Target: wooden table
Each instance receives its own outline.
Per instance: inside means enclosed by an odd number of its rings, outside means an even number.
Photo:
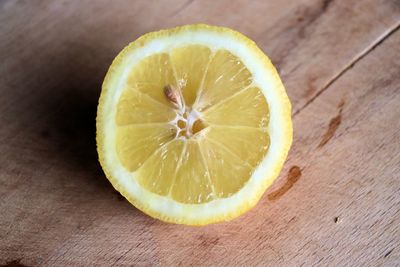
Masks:
[[[400,2],[396,0],[313,0],[237,1],[228,0],[124,1],[120,0],[72,1],[36,1],[2,0],[0,6],[0,263],[10,266],[119,266],[126,265],[153,266],[400,266]],[[102,80],[111,61],[126,44],[148,31],[195,22],[223,25],[239,30],[256,41],[277,66],[293,104],[294,142],[287,162],[279,178],[252,211],[231,222],[197,228],[168,224],[152,219],[135,209],[117,193],[106,179],[98,163],[95,147],[95,113]]]

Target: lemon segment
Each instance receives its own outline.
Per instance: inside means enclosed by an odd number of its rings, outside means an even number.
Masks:
[[[144,161],[148,158],[161,146],[172,140],[175,136],[175,127],[168,124],[147,124],[137,125],[133,124],[117,128],[116,149],[120,160],[123,166],[129,171],[134,171],[143,164]]]
[[[193,140],[188,140],[180,159],[177,163],[177,170],[171,190],[171,197],[178,202],[192,204],[199,204],[208,202],[214,198],[213,193],[213,185],[210,178],[210,175],[202,158],[199,144]]]
[[[172,63],[176,72],[176,76],[178,80],[178,83],[181,87],[184,98],[186,105],[192,105],[195,100],[204,80],[205,73],[211,59],[212,52],[209,47],[198,45],[187,45],[189,46],[180,47],[173,49],[170,55]]]
[[[211,126],[205,137],[211,141],[217,142],[219,144],[225,147],[243,161],[249,164],[253,168],[257,166],[267,153],[269,146],[269,137],[265,129],[249,127],[237,126]]]
[[[127,82],[127,85],[132,87],[141,92],[151,97],[155,100],[168,106],[170,104],[165,97],[161,88],[168,84],[172,85],[176,85],[176,78],[172,67],[170,58],[169,54],[163,53],[156,53],[158,54],[151,55],[141,60],[139,65],[134,68],[129,75]]]
[[[267,128],[269,120],[269,109],[265,97],[262,93],[261,90],[255,87],[247,88],[231,96],[226,98],[203,112],[203,119],[211,124],[221,125],[242,126],[246,126],[258,128]]]
[[[198,101],[195,105],[198,110],[200,111],[227,98],[242,89],[250,85],[252,81],[252,75],[240,60],[240,59],[228,51],[224,50],[217,50],[210,62],[204,79],[204,83],[202,87]]]
[[[139,184],[151,192],[159,195],[166,196],[171,192],[171,190],[177,169],[177,162],[179,162],[182,155],[184,151],[185,144],[184,140],[173,140],[156,150],[144,163],[137,171],[133,177],[135,179],[139,182]]]
[[[117,108],[116,120],[116,124],[120,126],[132,124],[153,123],[161,122],[164,123],[172,120],[176,117],[176,113],[174,112],[172,108],[158,102],[146,94],[142,93],[136,89],[126,88],[123,92],[119,100]]]
[[[203,156],[206,162],[211,179],[215,189],[215,195],[219,198],[226,198],[237,192],[249,179],[253,169],[246,161],[241,159],[235,154],[231,152],[228,148],[221,144],[210,139],[203,139],[200,144]]]

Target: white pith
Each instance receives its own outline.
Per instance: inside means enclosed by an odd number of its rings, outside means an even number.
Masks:
[[[117,180],[116,188],[123,188],[127,197],[131,196],[140,201],[143,206],[159,214],[166,214],[170,217],[183,218],[187,221],[205,221],[209,218],[218,217],[234,212],[238,207],[243,206],[247,202],[254,202],[254,198],[258,198],[258,192],[275,177],[275,167],[281,165],[282,151],[287,152],[287,144],[282,137],[288,135],[286,126],[282,123],[288,118],[284,116],[288,110],[282,110],[281,100],[284,93],[282,85],[276,82],[275,73],[266,71],[264,61],[256,56],[243,42],[232,40],[232,36],[209,31],[200,31],[194,32],[185,32],[152,40],[125,57],[124,61],[115,69],[108,86],[114,90],[104,98],[104,109],[110,112],[102,112],[104,147],[104,163],[110,175]],[[179,46],[185,46],[192,44],[198,44],[207,46],[213,50],[224,49],[239,57],[253,76],[252,86],[260,88],[267,100],[270,114],[270,119],[267,131],[270,139],[270,146],[266,156],[261,162],[245,186],[238,192],[227,198],[221,199],[216,199],[204,204],[184,204],[167,197],[155,194],[140,186],[134,178],[135,174],[127,171],[121,164],[116,151],[116,128],[115,121],[117,105],[122,92],[125,87],[128,74],[140,60],[155,53],[168,52]],[[193,110],[188,117],[188,124],[192,124],[201,114]],[[176,116],[175,123],[184,117]]]

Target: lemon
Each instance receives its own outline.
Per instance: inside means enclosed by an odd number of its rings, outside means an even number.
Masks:
[[[267,188],[278,175],[287,156],[292,140],[291,105],[278,74],[269,59],[250,39],[231,29],[200,24],[184,26],[146,34],[130,44],[118,55],[110,67],[103,84],[97,112],[97,146],[100,163],[107,177],[115,188],[136,207],[151,216],[167,222],[192,225],[203,225],[232,219],[240,215],[255,205]]]

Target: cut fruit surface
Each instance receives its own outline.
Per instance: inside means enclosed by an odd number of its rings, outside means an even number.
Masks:
[[[100,163],[113,186],[135,206],[151,216],[169,222],[196,225],[202,225],[231,219],[240,215],[255,205],[266,189],[279,174],[291,144],[292,136],[291,109],[288,97],[275,69],[269,60],[253,42],[241,34],[230,29],[205,25],[190,25],[146,34],[125,48],[113,62],[104,81],[98,107],[97,122],[97,141]]]

